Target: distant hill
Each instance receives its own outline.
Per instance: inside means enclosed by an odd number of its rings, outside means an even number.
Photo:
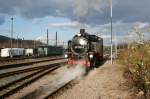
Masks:
[[[18,47],[19,47],[22,48],[20,47],[27,48],[32,48],[36,47],[40,45],[45,45],[45,44],[39,41],[27,40],[23,40],[19,38],[18,40],[16,39],[12,39],[13,41],[13,47],[16,48],[17,46],[17,41],[18,43]],[[0,35],[0,48],[7,48],[11,47],[10,40],[10,38],[5,36]]]
[[[11,38],[4,36],[0,35],[0,42],[5,42],[9,39]]]

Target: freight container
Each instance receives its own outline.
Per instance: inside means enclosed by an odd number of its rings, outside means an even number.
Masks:
[[[13,49],[9,48],[3,48],[5,49],[1,49],[1,57],[10,57],[23,56],[25,53],[24,48],[11,48]]]
[[[41,56],[52,56],[63,55],[64,49],[63,51],[63,47],[57,46],[40,46],[38,49],[38,55]]]
[[[25,49],[25,55],[28,56],[33,56],[33,49]]]

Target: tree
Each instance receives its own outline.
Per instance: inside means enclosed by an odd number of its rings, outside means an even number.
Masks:
[[[139,25],[135,25],[133,28],[133,31],[131,31],[135,34],[136,34],[137,37],[136,42],[140,44],[143,44],[144,42],[144,32],[141,31]]]

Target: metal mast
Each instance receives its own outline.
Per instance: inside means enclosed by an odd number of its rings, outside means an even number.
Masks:
[[[112,0],[110,0],[110,14],[111,26],[111,64],[113,64],[112,53],[113,44],[112,39]]]
[[[48,37],[49,39],[48,29],[47,30],[47,45],[49,45],[49,40]]]
[[[12,16],[11,21],[11,40],[10,44],[11,42],[11,48],[10,55],[11,59],[13,57],[12,54],[13,41],[13,20],[14,18]]]
[[[11,21],[11,51],[13,46],[13,44],[12,46],[13,40],[13,20],[14,18],[12,16]]]
[[[17,48],[19,48],[19,43],[18,39],[19,39],[17,34]]]
[[[57,45],[57,30],[56,32],[56,47]]]

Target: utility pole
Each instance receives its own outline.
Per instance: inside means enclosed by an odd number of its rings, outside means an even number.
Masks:
[[[34,48],[36,48],[36,40],[35,39],[33,40],[34,44]]]
[[[57,47],[57,30],[56,33],[56,44],[55,44]]]
[[[23,38],[21,38],[20,41],[21,45],[20,43],[21,48],[23,48]]]
[[[22,43],[22,47],[25,48],[24,43],[24,38],[23,36]]]
[[[62,45],[64,49],[65,47],[65,42],[63,40],[63,45]]]
[[[113,44],[112,39],[112,0],[110,0],[110,15],[111,27],[111,64],[113,64],[112,53]]]
[[[48,28],[47,31],[47,45],[49,45],[49,39]]]
[[[14,42],[12,41],[13,39],[13,16],[11,19],[11,50],[13,46],[12,44]]]
[[[22,49],[22,37],[20,40],[20,46]]]
[[[118,45],[117,41],[117,37],[115,37],[115,58],[117,58],[117,53],[118,53],[117,49]]]
[[[18,36],[17,37],[17,48],[19,48]]]
[[[10,51],[11,55],[10,55],[12,58],[12,53],[13,41],[13,18],[14,20],[13,16],[11,19],[11,53]]]
[[[20,34],[22,34],[20,40],[20,47],[23,48],[23,40],[22,36],[23,38],[23,33]]]

